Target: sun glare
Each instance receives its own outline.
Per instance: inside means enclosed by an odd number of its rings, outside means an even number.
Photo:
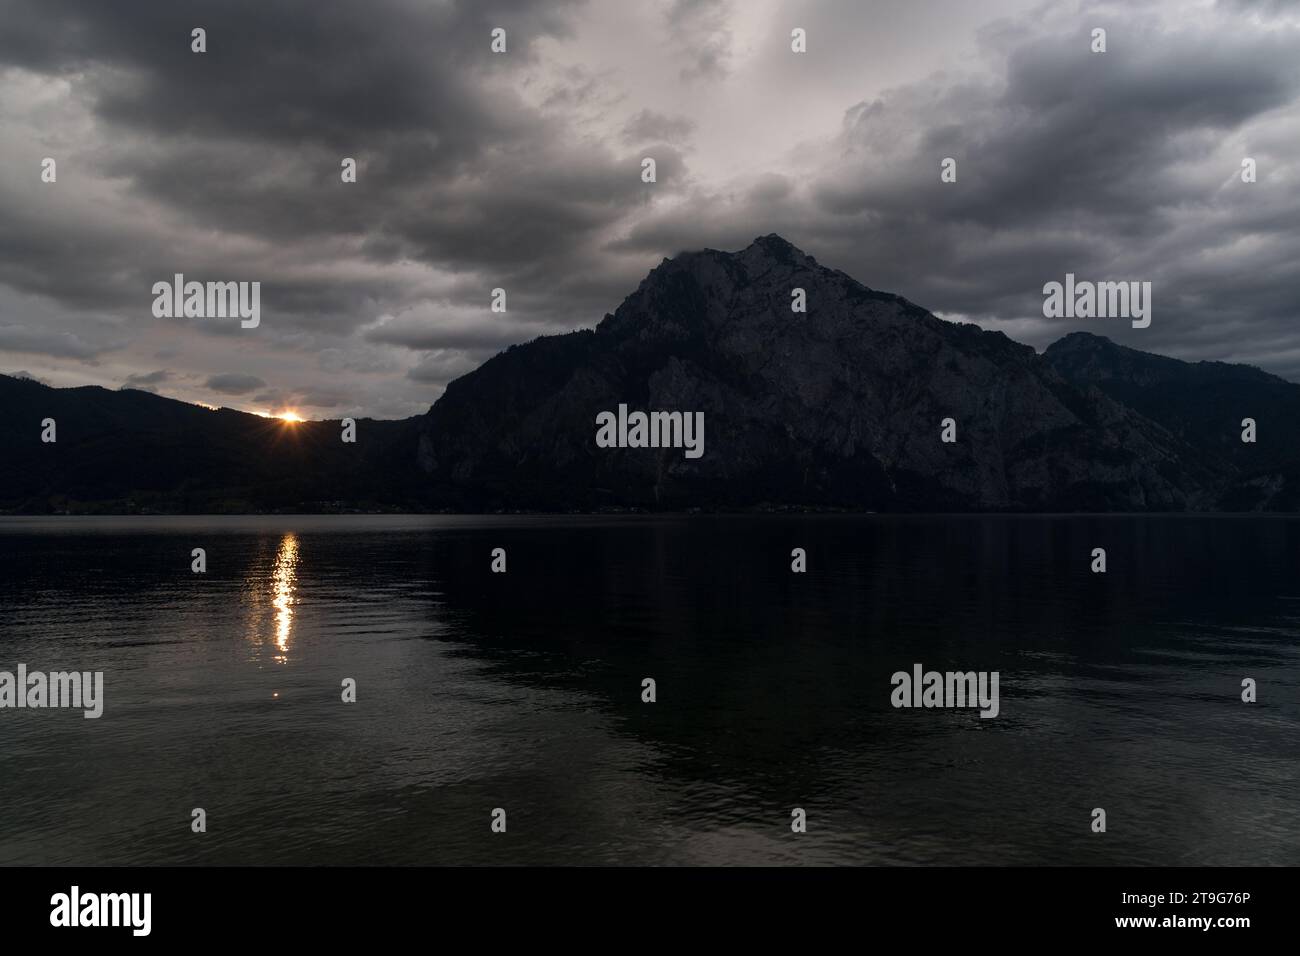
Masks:
[[[293,411],[286,411],[275,416],[284,422],[294,424],[303,422],[304,420],[299,414]]]

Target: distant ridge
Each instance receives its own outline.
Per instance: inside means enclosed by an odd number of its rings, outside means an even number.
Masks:
[[[293,425],[229,409],[213,410],[132,389],[114,391],[98,387],[56,389],[31,380],[0,375],[0,510],[23,513],[242,513],[268,511],[332,511],[422,507],[422,484],[412,465],[416,419],[399,422],[359,421],[357,445],[343,445],[338,422],[306,422]],[[42,444],[40,421],[48,417],[56,421],[57,442]]]
[[[498,511],[591,511],[641,509],[859,509],[881,511],[1300,511],[1300,386],[1247,366],[1177,360],[1130,349],[1089,333],[1070,333],[1040,355],[1000,333],[944,321],[898,295],[872,290],[772,234],[735,253],[707,249],[663,260],[599,327],[513,346],[451,384],[426,415],[400,422],[360,421],[357,445],[342,444],[338,422],[285,424],[226,409],[214,411],[134,390],[54,389],[26,379],[0,376],[0,509],[10,512]],[[596,415],[620,407],[702,413],[706,451],[696,459],[675,448],[596,447]],[[39,422],[47,416],[58,420],[58,443],[41,444]],[[791,312],[791,292],[798,287],[806,294],[807,313]],[[1241,442],[1241,420],[1257,422],[1258,442]],[[941,421],[953,419],[957,441],[940,441]]]

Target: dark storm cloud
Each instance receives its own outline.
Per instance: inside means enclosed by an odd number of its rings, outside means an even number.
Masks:
[[[503,135],[511,128],[510,112],[475,81],[512,61],[489,52],[489,30],[499,26],[509,31],[510,57],[528,58],[539,37],[564,33],[572,3],[511,0],[418,4],[395,1],[360,4],[325,4],[304,0],[202,0],[180,4],[166,0],[144,0],[116,5],[87,0],[6,0],[2,8],[6,29],[0,36],[0,61],[42,72],[64,74],[98,70],[98,113],[109,122],[174,136],[278,142],[293,147],[307,141],[341,149],[374,136],[395,132],[434,133],[441,163],[464,162],[482,151],[485,133]],[[190,51],[190,32],[197,26],[207,30],[207,53],[197,56]]]
[[[1197,350],[1189,329],[1203,329],[1209,353],[1232,354],[1230,321],[1252,315],[1260,323],[1292,321],[1297,303],[1296,267],[1272,260],[1279,249],[1233,250],[1233,244],[1265,234],[1288,234],[1287,251],[1294,253],[1300,197],[1279,187],[1278,166],[1295,162],[1257,142],[1249,150],[1267,171],[1261,183],[1243,185],[1237,175],[1242,154],[1223,151],[1253,120],[1297,101],[1297,36],[1188,30],[1167,31],[1135,25],[1110,29],[1109,53],[1090,53],[1084,29],[1028,38],[1009,54],[1004,85],[951,86],[940,94],[919,86],[849,111],[841,144],[853,158],[842,175],[825,178],[814,192],[826,228],[822,235],[837,255],[868,264],[850,248],[864,233],[889,238],[870,251],[870,272],[937,309],[983,318],[1041,315],[1041,285],[1070,271],[1084,277],[1153,280],[1160,319],[1138,337],[1119,324],[1098,330],[1149,348]],[[944,156],[958,160],[958,183],[942,184],[937,173]],[[1061,327],[1042,323],[1039,337],[1053,337]],[[1259,269],[1288,281],[1260,283]],[[923,128],[912,117],[926,115]]]
[[[146,237],[141,243],[126,245],[110,226],[89,219],[77,224],[79,230],[71,235],[67,230],[72,224],[44,214],[39,205],[23,206],[6,202],[5,215],[0,216],[0,282],[19,290],[49,296],[68,306],[81,309],[148,306],[150,285],[157,277],[149,265],[152,256],[165,254],[161,244],[153,248]]]
[[[17,173],[0,182],[0,283],[22,293],[49,296],[68,310],[116,315],[124,332],[112,340],[68,314],[69,331],[47,332],[26,312],[0,313],[0,348],[89,361],[150,327],[151,285],[181,272],[190,280],[260,280],[263,324],[251,335],[232,323],[184,321],[186,331],[253,343],[259,371],[291,363],[350,378],[371,407],[427,406],[437,392],[360,380],[374,373],[438,387],[437,369],[460,374],[511,342],[591,324],[635,286],[645,268],[607,255],[604,237],[628,215],[688,186],[679,119],[645,113],[641,130],[663,134],[630,143],[575,128],[577,108],[598,117],[621,99],[602,72],[578,63],[545,74],[540,105],[525,100],[540,41],[566,37],[581,3],[496,0],[492,2],[325,4],[302,0],[270,4],[243,0],[190,4],[142,2],[116,8],[90,0],[0,0],[0,70],[13,66],[67,84],[67,103],[88,113],[93,125],[72,114],[76,132],[22,159],[34,168],[45,151],[59,150],[58,192],[34,193]],[[423,329],[397,324],[375,330],[375,319],[432,299],[458,312],[483,305],[493,287],[507,288],[512,320],[475,328],[443,325],[436,311]],[[182,347],[173,361],[222,386],[221,358],[201,359]],[[337,390],[328,393],[276,392],[275,400],[345,404]],[[641,159],[649,154],[658,163],[658,183],[641,183]],[[491,29],[507,29],[508,54],[490,52]],[[207,54],[191,53],[190,30],[207,30]],[[357,183],[340,182],[342,158],[357,160]]]
[[[236,395],[245,394],[266,386],[266,382],[256,376],[237,373],[227,373],[209,377],[204,384],[209,389],[223,394]]]
[[[747,193],[699,191],[686,205],[639,224],[622,247],[650,251],[696,244],[738,249],[757,235],[774,230],[876,288],[898,292],[933,310],[980,320],[1024,319],[1011,334],[1041,345],[1081,326],[1041,318],[1042,285],[1072,271],[1081,278],[1153,280],[1156,316],[1152,328],[1138,332],[1119,322],[1089,324],[1089,329],[1145,348],[1188,356],[1260,361],[1285,374],[1300,374],[1300,354],[1278,357],[1274,341],[1292,341],[1300,300],[1300,195],[1286,185],[1300,172],[1294,149],[1300,81],[1300,39],[1295,30],[1226,32],[1212,27],[1162,27],[1109,20],[1109,53],[1089,51],[1090,16],[1020,27],[1001,37],[1008,45],[1003,76],[995,79],[955,80],[937,76],[848,108],[843,130],[827,152],[836,159],[814,167],[801,193],[779,177],[758,182]],[[1238,176],[1244,155],[1260,163],[1260,182],[1245,185]],[[947,156],[957,159],[957,183],[940,182],[940,162]]]
[[[526,107],[512,89],[512,74],[527,64],[540,37],[564,35],[574,4],[525,2],[320,4],[312,2],[137,3],[117,8],[90,0],[57,4],[12,0],[1,4],[0,62],[67,78],[90,99],[97,118],[116,134],[94,161],[102,175],[129,181],[131,191],[200,228],[230,237],[294,244],[304,257],[350,255],[384,264],[407,258],[456,269],[484,269],[503,281],[576,266],[606,229],[640,198],[639,158],[573,140],[562,126]],[[35,210],[0,231],[0,278],[17,288],[53,295],[69,303],[134,306],[141,287],[176,270],[225,279],[249,274],[249,262],[218,241],[183,250],[131,248],[101,231],[88,231],[74,260]],[[366,306],[405,295],[388,280],[313,274],[288,252],[263,281],[266,308],[285,324],[346,331],[369,320]],[[681,154],[664,146],[656,156],[665,192],[680,180]],[[490,53],[490,30],[498,25],[508,30],[508,54]],[[358,183],[343,185],[339,175],[343,156],[358,160]],[[190,28],[207,29],[208,53],[190,52]]]
[[[951,87],[937,104],[929,90],[913,88],[848,111],[842,146],[865,160],[880,157],[892,163],[874,177],[825,185],[817,198],[825,211],[844,216],[866,211],[906,216],[918,208],[934,207],[945,217],[992,225],[1062,216],[1096,217],[1124,224],[1126,230],[1159,231],[1162,225],[1152,212],[1185,198],[1187,183],[1169,174],[1179,163],[1205,154],[1224,134],[1264,112],[1287,103],[1296,93],[1295,46],[1278,39],[1251,43],[1215,36],[1166,37],[1132,31],[1116,32],[1113,50],[1103,56],[1089,52],[1084,35],[1051,36],[1030,43],[1011,54],[1004,86]],[[956,157],[962,172],[957,189],[937,190],[939,160]],[[919,130],[913,118],[924,111],[931,121]],[[894,147],[901,142],[909,148],[899,156]],[[941,207],[931,198],[947,196]]]
[[[1184,15],[1173,3],[1049,4],[1025,17],[1014,2],[867,5],[848,0],[778,6],[756,24],[756,6],[712,0],[665,0],[624,20],[595,4],[510,0],[322,2],[0,0],[0,72],[0,124],[0,349],[43,356],[79,377],[91,363],[118,363],[103,379],[116,385],[164,364],[179,371],[166,388],[192,387],[239,367],[275,382],[234,394],[268,402],[390,408],[427,406],[439,386],[510,343],[596,323],[665,255],[706,246],[731,250],[776,231],[836,268],[935,310],[980,321],[1017,320],[1008,333],[1039,346],[1073,329],[1041,319],[1041,285],[1064,275],[1155,281],[1156,319],[1144,335],[1116,323],[1091,329],[1183,356],[1255,360],[1300,378],[1300,346],[1293,344],[1300,283],[1300,182],[1296,2],[1225,0]],[[194,280],[261,280],[263,322],[254,334],[233,323],[152,321],[150,286],[177,271]],[[984,19],[1008,14],[981,33],[985,59],[974,74],[934,74],[910,63],[917,51],[971,52]],[[58,187],[34,188],[34,171],[48,150],[60,156]],[[809,27],[810,53],[797,57],[787,49],[792,24]],[[1091,54],[1087,32],[1104,21],[1110,52]],[[1259,161],[1259,183],[1241,184],[1238,163],[1247,154]],[[508,30],[509,54],[490,53],[490,29]],[[939,161],[957,158],[958,183],[939,183]],[[208,30],[208,53],[190,53],[192,27]],[[507,315],[488,311],[494,287],[508,291]],[[340,182],[341,158],[357,159],[358,182]],[[656,158],[658,183],[640,182],[644,156]],[[745,144],[742,150],[719,147],[719,126]],[[598,27],[577,46],[564,45],[588,21]],[[792,109],[815,117],[794,136]]]

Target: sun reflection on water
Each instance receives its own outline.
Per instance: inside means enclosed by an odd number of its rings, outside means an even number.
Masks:
[[[279,652],[274,659],[281,663],[285,662],[292,632],[293,608],[295,601],[296,574],[298,559],[298,542],[295,534],[287,533],[281,541],[273,570],[272,581],[274,596],[273,605],[276,609],[276,645]]]

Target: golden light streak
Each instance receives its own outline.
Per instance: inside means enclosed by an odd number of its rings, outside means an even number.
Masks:
[[[295,601],[296,579],[296,571],[298,559],[298,543],[295,534],[289,533],[282,538],[274,567],[272,579],[274,598],[272,603],[276,610],[276,645],[280,653],[275,659],[282,664],[287,658],[287,652],[292,633],[293,607]]]

